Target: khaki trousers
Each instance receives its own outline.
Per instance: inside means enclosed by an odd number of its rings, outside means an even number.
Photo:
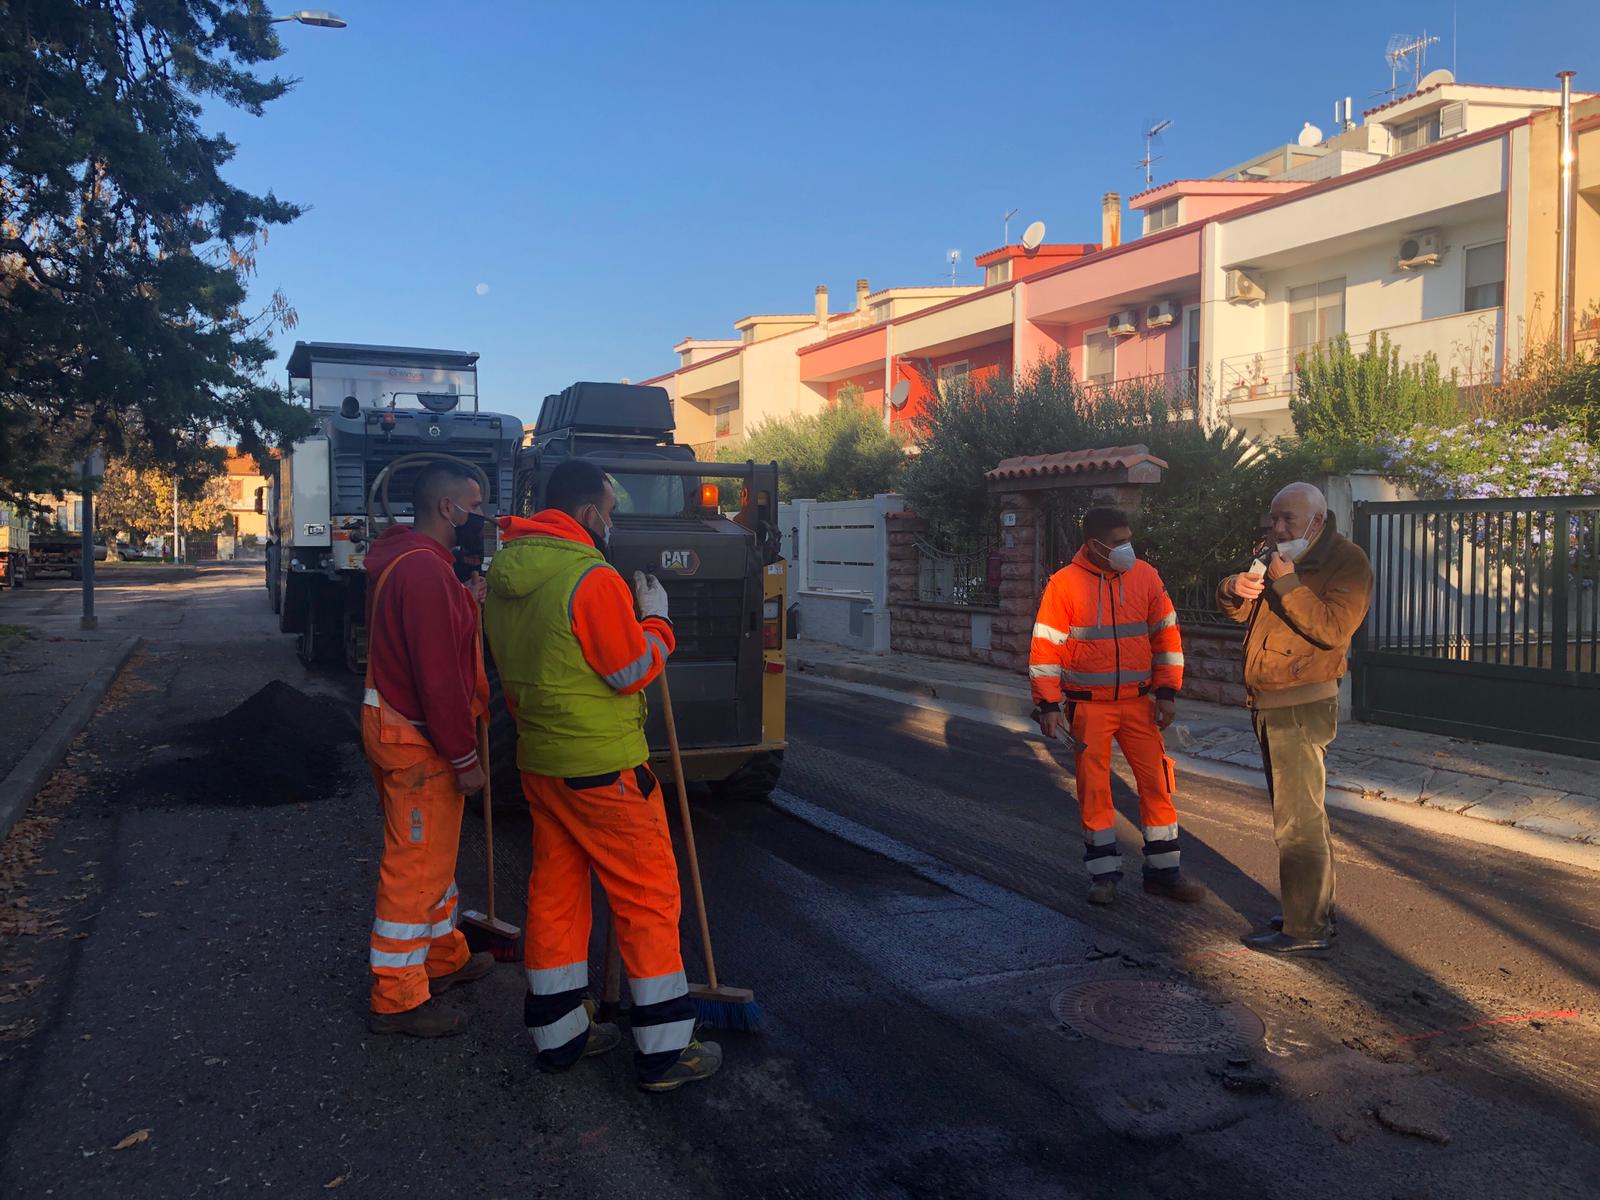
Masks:
[[[1334,900],[1334,868],[1330,829],[1325,803],[1325,751],[1337,733],[1337,697],[1253,712],[1254,728],[1261,746],[1268,789],[1273,808],[1275,840],[1278,848],[1283,932],[1293,938],[1327,937]]]

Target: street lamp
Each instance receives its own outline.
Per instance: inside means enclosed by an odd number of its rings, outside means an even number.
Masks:
[[[320,28],[341,29],[347,27],[347,22],[334,14],[325,10],[301,10],[282,16],[274,16],[270,18],[270,23],[281,23],[292,22]]]

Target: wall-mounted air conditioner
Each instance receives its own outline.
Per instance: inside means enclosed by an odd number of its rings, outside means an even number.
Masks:
[[[1259,303],[1266,298],[1266,288],[1242,269],[1231,269],[1226,272],[1226,298],[1230,301],[1249,303]]]
[[[1439,230],[1423,230],[1409,235],[1402,240],[1398,250],[1397,267],[1403,270],[1410,270],[1437,265],[1446,247]]]
[[[1137,330],[1137,314],[1132,310],[1125,310],[1112,314],[1108,321],[1108,333],[1114,337],[1126,337],[1134,335]]]
[[[1177,303],[1172,301],[1160,301],[1148,306],[1146,314],[1145,323],[1147,329],[1161,328],[1172,325],[1178,317],[1179,307]]]

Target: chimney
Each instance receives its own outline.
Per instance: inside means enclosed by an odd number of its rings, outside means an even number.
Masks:
[[[1111,248],[1120,245],[1121,194],[1115,192],[1108,192],[1103,195],[1102,204],[1102,248]]]
[[[864,278],[856,279],[855,290],[855,312],[860,313],[865,313],[870,289],[868,280]]]
[[[815,311],[816,323],[820,325],[826,324],[828,317],[828,290],[826,285],[817,285],[815,292]]]

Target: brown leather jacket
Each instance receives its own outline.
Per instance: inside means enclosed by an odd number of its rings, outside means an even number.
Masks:
[[[1346,668],[1350,642],[1367,614],[1374,577],[1366,553],[1334,529],[1331,514],[1323,531],[1295,565],[1295,572],[1270,583],[1257,601],[1243,602],[1229,592],[1230,577],[1220,584],[1217,600],[1220,612],[1248,627],[1244,652],[1244,677],[1252,709],[1279,708],[1334,696]]]

